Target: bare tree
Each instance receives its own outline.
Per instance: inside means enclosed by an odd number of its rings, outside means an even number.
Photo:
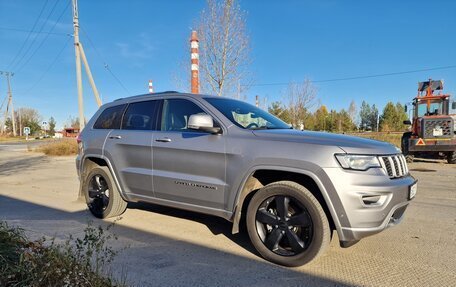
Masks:
[[[249,84],[247,68],[250,62],[249,53],[249,38],[246,31],[246,13],[240,7],[239,3],[235,0],[225,0],[221,1],[213,0],[207,0],[207,8],[202,11],[198,25],[198,34],[200,42],[200,64],[201,86],[203,91],[227,96],[240,97],[241,94]]]
[[[64,125],[65,128],[79,128],[79,117],[73,117],[70,115]]]
[[[302,82],[292,82],[288,85],[285,96],[286,96],[291,122],[294,127],[298,127],[304,123],[307,115],[310,109],[313,108],[316,103],[317,90],[310,80],[306,79]]]

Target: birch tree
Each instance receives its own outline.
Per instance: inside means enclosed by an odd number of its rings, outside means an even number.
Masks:
[[[290,116],[291,122],[294,127],[298,127],[299,125],[304,124],[307,114],[308,116],[309,111],[315,104],[317,94],[317,90],[315,86],[307,79],[302,82],[292,82],[288,85],[285,96],[287,99],[288,109]]]
[[[246,13],[240,7],[238,1],[234,0],[225,0],[221,1],[211,0],[207,0],[207,7],[201,13],[198,25],[198,34],[200,42],[200,74],[201,88],[203,92],[235,97],[239,98],[241,94],[249,84],[247,69],[250,63],[249,52],[249,39],[246,29]]]

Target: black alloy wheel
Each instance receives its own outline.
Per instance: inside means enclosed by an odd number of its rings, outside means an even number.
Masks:
[[[105,211],[109,204],[109,200],[110,194],[109,186],[105,178],[100,174],[95,174],[89,179],[88,191],[88,195],[89,199],[88,206],[92,212],[97,214],[101,214]]]
[[[258,208],[256,214],[256,227],[258,235],[266,247],[271,251],[282,256],[293,256],[301,253],[307,249],[312,241],[313,229],[312,221],[306,208],[297,200],[293,197],[289,196],[278,195],[267,198]]]
[[[125,212],[127,206],[127,202],[122,197],[115,183],[112,175],[108,167],[104,166],[98,166],[91,169],[88,173],[83,182],[83,189],[88,207],[91,213],[98,218],[106,218],[118,216]]]
[[[249,202],[246,219],[247,230],[252,243],[261,256],[270,261],[281,265],[293,267],[306,264],[323,253],[329,244],[332,233],[328,219],[318,199],[304,186],[292,181],[279,181],[268,184],[257,191]]]

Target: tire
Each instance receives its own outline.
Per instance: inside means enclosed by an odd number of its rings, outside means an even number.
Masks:
[[[410,154],[406,155],[405,154],[405,158],[407,163],[413,163],[414,159],[414,155]]]
[[[447,155],[447,162],[450,164],[456,164],[456,152],[452,151],[454,152],[449,152]]]
[[[108,218],[118,216],[125,212],[127,206],[127,202],[123,200],[115,184],[110,170],[105,166],[98,166],[91,169],[84,181],[83,192],[89,209],[94,216],[100,218]]]
[[[260,189],[253,197],[248,206],[246,222],[249,236],[253,245],[263,258],[277,264],[292,267],[304,265],[323,253],[329,244],[331,237],[331,232],[327,217],[321,205],[308,189],[294,182],[288,181],[280,181],[268,185]],[[280,218],[281,214],[286,216]]]
[[[409,140],[412,134],[411,132],[407,132],[405,133],[404,133],[401,139],[401,148],[402,152],[406,159],[407,164],[408,163],[412,163],[414,159],[414,154],[409,152]]]

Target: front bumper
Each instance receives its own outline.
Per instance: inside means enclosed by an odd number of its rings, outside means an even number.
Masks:
[[[323,170],[325,171],[332,183],[337,194],[332,196],[339,197],[343,210],[340,210],[337,215],[341,225],[338,231],[341,244],[349,246],[351,242],[355,242],[365,237],[378,233],[387,228],[398,224],[402,219],[405,211],[409,203],[409,192],[410,188],[416,181],[410,174],[400,178],[390,179],[383,168],[373,168],[366,171],[361,171],[347,170],[340,168],[328,168]]]

